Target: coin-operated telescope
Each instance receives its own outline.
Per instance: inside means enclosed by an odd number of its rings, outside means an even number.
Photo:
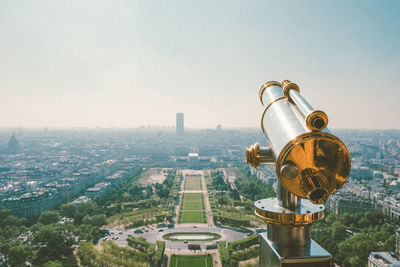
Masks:
[[[267,232],[261,235],[260,256],[260,266],[331,266],[331,255],[310,238],[310,226],[323,218],[324,204],[330,195],[336,192],[346,182],[351,168],[350,155],[345,144],[327,129],[328,117],[323,111],[313,109],[300,93],[299,85],[286,80],[281,83],[274,81],[267,82],[260,88],[259,95],[261,102],[265,107],[261,121],[261,128],[269,144],[268,148],[260,147],[257,143],[246,150],[246,162],[258,169],[261,164],[276,163],[276,172],[279,182],[277,197],[259,200],[255,202],[255,213],[267,223]]]

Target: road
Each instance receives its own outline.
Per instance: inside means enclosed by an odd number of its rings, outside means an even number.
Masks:
[[[116,229],[110,230],[110,234],[107,239],[112,240],[119,246],[127,246],[127,242],[126,240],[129,236],[140,237],[144,237],[149,242],[154,243],[158,240],[162,240],[166,241],[166,249],[179,250],[188,250],[187,245],[182,241],[169,241],[162,238],[164,234],[172,233],[195,232],[206,232],[215,233],[221,235],[220,239],[212,241],[192,241],[192,243],[200,244],[201,248],[205,250],[205,244],[220,241],[225,241],[230,242],[245,238],[247,235],[244,233],[238,232],[230,229],[226,229],[213,226],[211,227],[189,227],[191,226],[179,227],[170,229],[166,228],[157,229],[154,224],[152,227],[141,227],[145,232],[141,234],[135,234],[133,231],[137,229],[121,230]]]

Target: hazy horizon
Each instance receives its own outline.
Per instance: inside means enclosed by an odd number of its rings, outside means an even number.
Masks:
[[[398,103],[400,96],[397,80],[400,70],[400,20],[397,15],[400,3],[395,1],[338,1],[332,2],[304,1],[204,1],[200,2],[116,1],[0,1],[0,113],[0,128],[133,128],[145,125],[175,126],[175,114],[182,111],[185,115],[185,128],[198,129],[214,129],[220,123],[223,129],[240,128],[259,128],[263,108],[258,99],[258,90],[265,81],[289,79],[299,84],[303,95],[313,107],[324,110],[329,116],[329,129],[400,129],[400,107]]]

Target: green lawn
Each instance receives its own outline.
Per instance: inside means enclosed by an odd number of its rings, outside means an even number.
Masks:
[[[183,196],[183,200],[186,201],[202,201],[202,193],[184,193]]]
[[[182,209],[181,209],[178,221],[180,223],[206,223],[207,221],[205,214],[203,201],[203,197],[201,193],[184,193],[183,196],[183,202]]]
[[[178,221],[180,223],[206,223],[207,221],[205,214],[204,208],[203,197],[201,193],[184,193],[183,196],[183,201]]]
[[[206,220],[204,211],[183,211],[182,216],[180,219],[180,223],[206,223]]]
[[[193,176],[187,175],[185,176],[185,180],[184,189],[187,190],[201,190],[202,188],[200,176]]]
[[[203,207],[202,202],[197,202],[199,201],[193,202],[191,202],[185,201],[183,205],[183,209],[186,210],[203,210]]]
[[[193,256],[183,255],[171,255],[170,267],[212,267],[213,265],[212,260],[212,256],[210,255],[197,255]]]

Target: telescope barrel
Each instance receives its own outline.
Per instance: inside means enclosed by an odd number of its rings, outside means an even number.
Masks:
[[[260,164],[269,162],[275,158],[277,176],[281,185],[290,192],[301,198],[305,198],[316,204],[323,203],[346,182],[350,171],[350,155],[344,143],[327,129],[328,116],[322,111],[314,110],[308,102],[303,98],[297,85],[285,79],[282,83],[274,81],[267,82],[260,88],[259,95],[262,104],[266,106],[263,114],[261,124],[263,132],[269,143],[271,156],[267,158],[259,149],[250,149],[247,153],[247,161],[258,168]]]
[[[322,131],[327,126],[328,122],[328,117],[324,111],[318,110],[313,109],[308,103],[301,95],[300,93],[294,90],[290,90],[289,93],[290,98],[296,105],[296,106],[304,117],[307,127],[312,131]]]

